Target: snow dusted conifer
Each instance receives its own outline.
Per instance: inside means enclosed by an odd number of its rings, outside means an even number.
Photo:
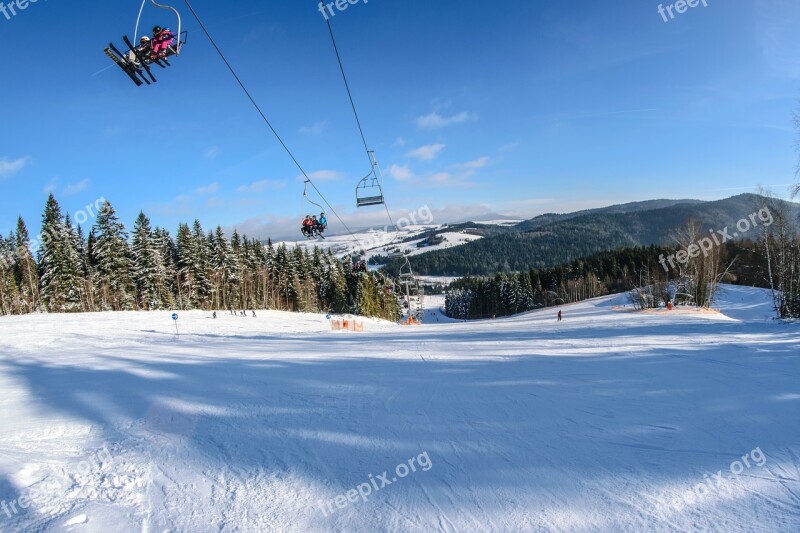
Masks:
[[[211,261],[214,277],[215,307],[223,309],[231,309],[235,302],[235,297],[240,279],[239,261],[221,227],[217,226],[212,240]]]
[[[178,301],[178,306],[182,309],[189,309],[193,307],[196,300],[194,290],[194,273],[193,268],[194,242],[187,224],[179,224],[176,239],[176,267],[178,279],[177,293]]]
[[[9,315],[18,312],[23,303],[19,293],[15,277],[16,261],[14,250],[15,237],[12,233],[7,239],[0,235],[0,268],[0,315]]]
[[[327,271],[330,278],[330,289],[326,297],[331,310],[338,313],[349,312],[348,295],[348,286],[344,268],[342,263],[335,258],[330,249],[326,255],[326,261],[328,265]]]
[[[177,250],[174,242],[168,230],[156,227],[153,233],[153,239],[163,270],[164,285],[161,289],[161,300],[163,307],[168,309],[175,307],[175,301],[178,288],[177,261]]]
[[[172,298],[169,289],[169,282],[163,256],[149,219],[142,211],[141,211],[135,222],[131,249],[134,275],[137,291],[137,301],[140,309],[151,310],[163,309],[171,307]]]
[[[207,238],[203,231],[200,221],[196,219],[193,224],[192,234],[193,246],[193,252],[191,260],[191,264],[194,286],[193,291],[196,299],[195,306],[201,308],[207,307],[211,299],[212,287],[210,279],[210,258],[211,254]]]
[[[293,260],[287,249],[286,244],[280,244],[276,250],[275,265],[276,280],[278,285],[279,303],[281,309],[290,311],[296,309],[297,289],[297,277]]]
[[[126,231],[123,225],[119,222],[115,212],[110,203],[106,201],[99,210],[93,230],[96,238],[92,251],[92,262],[95,268],[94,282],[101,309],[106,310],[129,310],[134,309],[135,297],[135,287],[132,277],[132,265]]]
[[[86,310],[86,293],[84,284],[82,251],[84,247],[81,235],[73,224],[70,215],[67,213],[64,220],[64,229],[66,240],[64,247],[65,256],[69,267],[67,271],[70,278],[69,283],[70,289],[67,294],[67,310],[77,312]]]
[[[22,217],[18,217],[14,245],[14,249],[9,251],[15,257],[15,267],[14,271],[16,284],[19,290],[21,300],[24,307],[23,312],[31,312],[36,309],[39,301],[38,275],[36,262],[30,250],[31,243],[29,233],[26,225]]]
[[[73,305],[74,299],[72,294],[75,289],[73,284],[76,280],[76,268],[69,252],[70,236],[66,230],[60,207],[54,196],[50,193],[45,208],[42,224],[41,244],[39,251],[40,294],[44,305],[47,310],[53,312],[61,312],[74,310]]]

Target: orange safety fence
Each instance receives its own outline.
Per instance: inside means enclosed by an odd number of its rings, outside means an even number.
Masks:
[[[346,318],[344,319],[331,319],[331,325],[332,331],[342,331],[365,332],[365,327],[363,321],[350,318]]]

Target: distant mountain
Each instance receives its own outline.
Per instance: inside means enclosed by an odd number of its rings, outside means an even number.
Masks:
[[[633,213],[652,210],[667,208],[680,204],[687,205],[695,205],[704,203],[703,201],[697,200],[676,200],[660,199],[622,204],[601,208],[597,208],[565,214],[544,214],[522,222],[515,227],[521,231],[524,231],[533,229],[565,220],[592,215],[604,215]]]
[[[488,274],[554,266],[599,252],[618,248],[656,244],[674,244],[674,232],[683,227],[691,220],[695,220],[703,232],[728,230],[731,236],[757,238],[757,230],[753,229],[743,234],[736,230],[736,223],[757,212],[764,199],[755,194],[744,194],[723,200],[708,202],[693,200],[658,200],[628,204],[561,215],[543,215],[519,224],[513,228],[496,228],[484,234],[484,238],[452,248],[424,253],[414,258],[413,265],[415,272],[425,275],[455,276]],[[800,220],[800,204],[777,200],[777,204],[788,212],[792,220]]]
[[[509,217],[509,216],[496,213],[487,213],[482,215],[469,218],[461,219],[453,224],[461,224],[470,222],[483,223],[494,223],[498,225],[504,225],[509,224],[511,225],[521,223],[519,217]]]

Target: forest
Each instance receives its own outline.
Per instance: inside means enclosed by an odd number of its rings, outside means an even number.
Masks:
[[[491,276],[466,277],[452,283],[447,293],[445,311],[450,318],[477,319],[507,316],[539,308],[562,305],[609,294],[628,292],[630,304],[638,308],[653,308],[671,303],[710,307],[720,283],[738,284],[770,289],[777,318],[800,318],[800,239],[793,213],[785,211],[783,202],[773,202],[765,197],[765,205],[775,216],[775,224],[761,228],[761,235],[752,239],[725,242],[673,269],[665,268],[663,258],[675,254],[677,249],[685,249],[707,234],[693,220],[673,233],[676,246],[636,246],[601,252],[554,267],[532,268],[516,273],[499,272]]]
[[[394,281],[380,273],[355,272],[351,258],[339,259],[319,249],[277,247],[233,232],[229,239],[220,227],[206,233],[197,219],[192,225],[180,224],[174,238],[163,228],[153,227],[146,214],[140,213],[129,235],[108,201],[102,205],[88,235],[64,213],[51,193],[44,209],[41,233],[32,250],[32,240],[24,220],[20,216],[15,231],[0,239],[0,315],[40,312],[76,312],[191,309],[270,309],[287,311],[349,313],[394,320],[401,316],[401,309],[395,292]]]

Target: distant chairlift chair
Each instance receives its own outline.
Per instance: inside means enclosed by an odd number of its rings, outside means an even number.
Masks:
[[[369,174],[358,183],[356,190],[357,207],[363,207],[384,204],[384,195],[376,169],[378,165],[373,151],[368,151],[372,167]]]
[[[357,203],[357,207],[363,207],[384,204],[384,197],[382,189],[378,179],[371,175],[361,180],[358,185],[356,191]]]

